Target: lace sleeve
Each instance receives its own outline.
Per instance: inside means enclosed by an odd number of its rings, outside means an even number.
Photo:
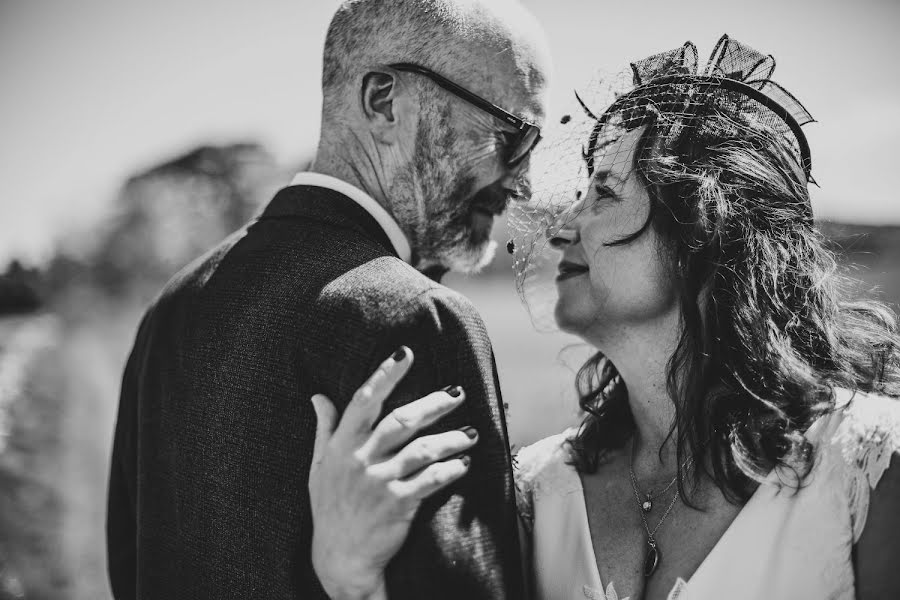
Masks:
[[[844,478],[849,500],[850,515],[854,544],[859,540],[865,525],[871,491],[875,489],[890,463],[893,453],[900,448],[900,400],[872,395],[857,394],[845,412],[845,417],[835,433],[834,441],[842,457]]]
[[[535,498],[543,488],[540,484],[549,477],[553,479],[553,465],[563,460],[560,453],[565,441],[570,433],[570,429],[565,432],[545,438],[520,450],[513,459],[513,469],[516,492],[517,509],[526,532],[530,535],[533,531]],[[560,486],[550,485],[555,489]]]
[[[533,531],[534,510],[533,491],[533,473],[528,472],[528,464],[523,468],[521,457],[523,451],[519,451],[513,458],[513,469],[516,498],[516,503],[519,516],[525,530],[530,535]]]

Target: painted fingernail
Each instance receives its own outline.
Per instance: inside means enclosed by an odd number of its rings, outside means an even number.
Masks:
[[[462,393],[462,388],[459,386],[449,385],[444,388],[441,391],[445,392],[451,396],[455,398],[459,397]]]
[[[466,467],[470,467],[469,466],[471,462],[471,458],[467,455],[465,455],[460,458],[460,460],[463,464]]]
[[[407,347],[403,346],[397,350],[392,356],[392,358],[395,362],[399,362],[403,360],[407,355]]]
[[[462,430],[470,439],[473,439],[477,438],[478,434],[477,430],[474,427],[469,426],[462,428]]]

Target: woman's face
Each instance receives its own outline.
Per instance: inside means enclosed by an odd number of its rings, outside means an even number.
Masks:
[[[621,335],[626,329],[666,317],[677,308],[673,273],[653,226],[649,227],[636,240],[617,246],[607,245],[637,232],[646,221],[650,208],[650,200],[647,190],[635,169],[634,152],[643,128],[629,132],[606,148],[603,158],[598,162],[588,189],[574,211],[574,216],[554,240],[554,245],[564,253],[559,263],[556,283],[559,295],[555,311],[556,320],[561,329],[578,335],[596,345],[612,336]]]

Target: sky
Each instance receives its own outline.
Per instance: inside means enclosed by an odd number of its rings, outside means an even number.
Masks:
[[[124,177],[202,144],[254,140],[262,142],[286,165],[311,155],[316,145],[321,98],[319,87],[322,43],[336,0],[156,0],[147,3],[128,0],[0,0],[0,264],[14,256],[33,262],[46,258],[61,235],[90,235],[91,227],[106,214]],[[637,59],[694,41],[703,62],[722,33],[776,57],[775,78],[802,101],[818,121],[805,127],[812,150],[814,175],[820,187],[812,192],[817,217],[876,224],[900,222],[900,206],[893,182],[900,143],[900,42],[900,3],[895,0],[740,0],[642,0],[638,2],[595,0],[523,0],[545,26],[555,64],[551,102],[561,106],[577,86],[598,70],[614,71]]]

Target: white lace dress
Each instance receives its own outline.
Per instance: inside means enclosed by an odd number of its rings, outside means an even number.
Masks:
[[[669,600],[756,600],[766,598],[790,598],[794,600],[854,599],[854,574],[850,554],[865,525],[870,493],[888,466],[894,450],[900,448],[900,400],[860,394],[841,393],[839,397],[840,410],[817,421],[806,433],[816,449],[814,465],[802,489],[795,494],[786,488],[779,492],[776,472],[752,496],[694,574],[687,580],[679,579],[669,595]],[[613,582],[602,582],[597,570],[580,479],[574,468],[566,464],[565,439],[575,431],[569,430],[521,449],[517,456],[515,469],[519,510],[526,532],[530,535],[535,599],[556,600],[580,598],[618,600]]]

